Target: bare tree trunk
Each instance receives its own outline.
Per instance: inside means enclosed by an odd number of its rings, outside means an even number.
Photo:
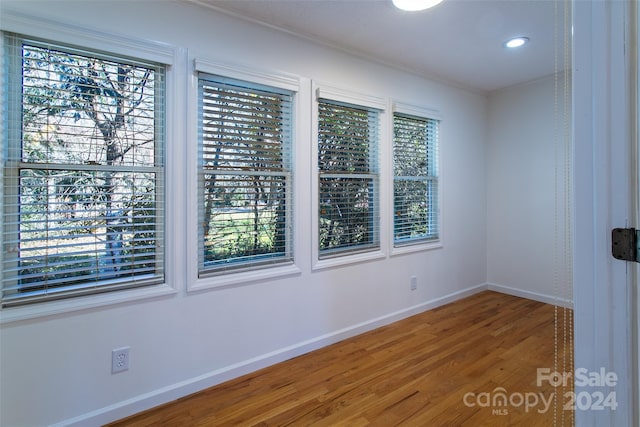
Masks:
[[[260,189],[259,177],[254,177],[253,180],[254,193],[253,212],[253,232],[254,236],[253,241],[253,254],[256,254],[258,252],[259,242],[259,211]]]
[[[114,196],[116,185],[114,181],[115,172],[109,171],[105,173],[105,182],[103,188],[106,202],[105,215],[107,262],[111,264],[111,268],[115,272],[119,271],[123,255],[122,233],[123,231],[120,222],[121,212],[114,211]],[[122,94],[126,88],[126,76],[129,71],[122,67],[118,67],[117,86],[118,90],[115,95],[116,101],[116,113],[112,121],[106,118],[100,123],[98,113],[92,115],[93,118],[101,132],[106,146],[106,162],[109,167],[115,165],[117,160],[123,156],[123,152],[118,145],[117,136],[117,129],[122,128],[125,122],[124,99]],[[96,106],[92,106],[95,112]]]
[[[286,248],[286,211],[288,202],[286,188],[284,188],[280,185],[276,185],[276,189],[274,192],[275,196],[276,210],[275,236],[274,249],[277,252],[284,252]]]
[[[213,214],[213,210],[215,205],[216,193],[216,175],[213,175],[210,179],[210,181],[205,181],[205,193],[206,191],[205,199],[206,197],[205,210],[203,220],[203,237],[205,241],[211,230],[211,219]],[[214,167],[216,170],[219,165],[220,150],[219,146],[216,150],[216,154],[214,158]]]

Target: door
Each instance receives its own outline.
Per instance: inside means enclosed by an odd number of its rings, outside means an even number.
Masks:
[[[593,403],[596,393],[614,393],[616,404],[598,408],[586,405],[576,410],[576,426],[637,426],[637,374],[638,356],[634,349],[638,337],[636,316],[637,298],[633,285],[637,266],[613,259],[611,252],[611,232],[613,228],[634,226],[636,219],[636,180],[630,179],[635,173],[635,153],[632,142],[635,125],[635,95],[634,54],[624,47],[635,45],[636,39],[630,30],[637,14],[633,1],[604,0],[585,1],[575,0],[573,30],[573,136],[574,262],[575,368],[588,373],[612,373],[616,379],[611,385],[600,387],[593,384],[576,384],[576,402],[581,395],[583,402]]]
[[[633,97],[630,103],[631,109],[630,114],[631,118],[630,141],[630,157],[633,161],[630,168],[629,180],[631,188],[631,198],[630,202],[632,207],[631,224],[635,229],[640,229],[640,55],[639,51],[640,43],[640,34],[638,30],[640,21],[640,9],[636,1],[632,1],[629,10],[629,37],[630,91]],[[640,262],[627,265],[628,280],[631,290],[632,307],[630,320],[631,338],[631,366],[633,401],[635,403],[632,409],[633,427],[640,427],[640,308]]]

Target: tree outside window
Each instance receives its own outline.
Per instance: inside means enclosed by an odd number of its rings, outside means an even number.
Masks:
[[[377,139],[378,113],[363,107],[341,104],[321,99],[318,104],[318,160],[319,182],[319,240],[320,258],[357,251],[370,250],[379,246],[377,205],[378,200]]]
[[[10,50],[9,96],[10,108],[8,166],[4,171],[6,196],[4,229],[5,247],[3,285],[3,301],[36,296],[43,297],[126,286],[162,280],[163,198],[163,100],[164,76],[162,66],[31,40],[25,40],[8,36]]]

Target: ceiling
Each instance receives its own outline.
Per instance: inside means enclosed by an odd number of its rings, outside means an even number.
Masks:
[[[447,0],[432,9],[419,12],[404,12],[395,8],[389,0],[191,0],[197,3],[274,27],[359,55],[428,77],[478,91],[486,92],[533,80],[554,73],[557,54],[561,63],[563,50],[554,48],[556,38],[563,40],[563,2],[550,0]],[[502,43],[513,36],[528,36],[531,42],[519,49],[507,50]]]

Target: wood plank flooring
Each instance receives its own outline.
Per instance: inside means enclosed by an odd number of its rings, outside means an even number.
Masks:
[[[546,381],[537,386],[537,368],[549,368],[551,372],[572,372],[572,313],[568,310],[537,302],[487,291],[372,331],[242,377],[117,422],[113,426],[374,426],[474,426],[573,426],[573,412],[563,409],[564,396],[570,389],[554,388]]]

